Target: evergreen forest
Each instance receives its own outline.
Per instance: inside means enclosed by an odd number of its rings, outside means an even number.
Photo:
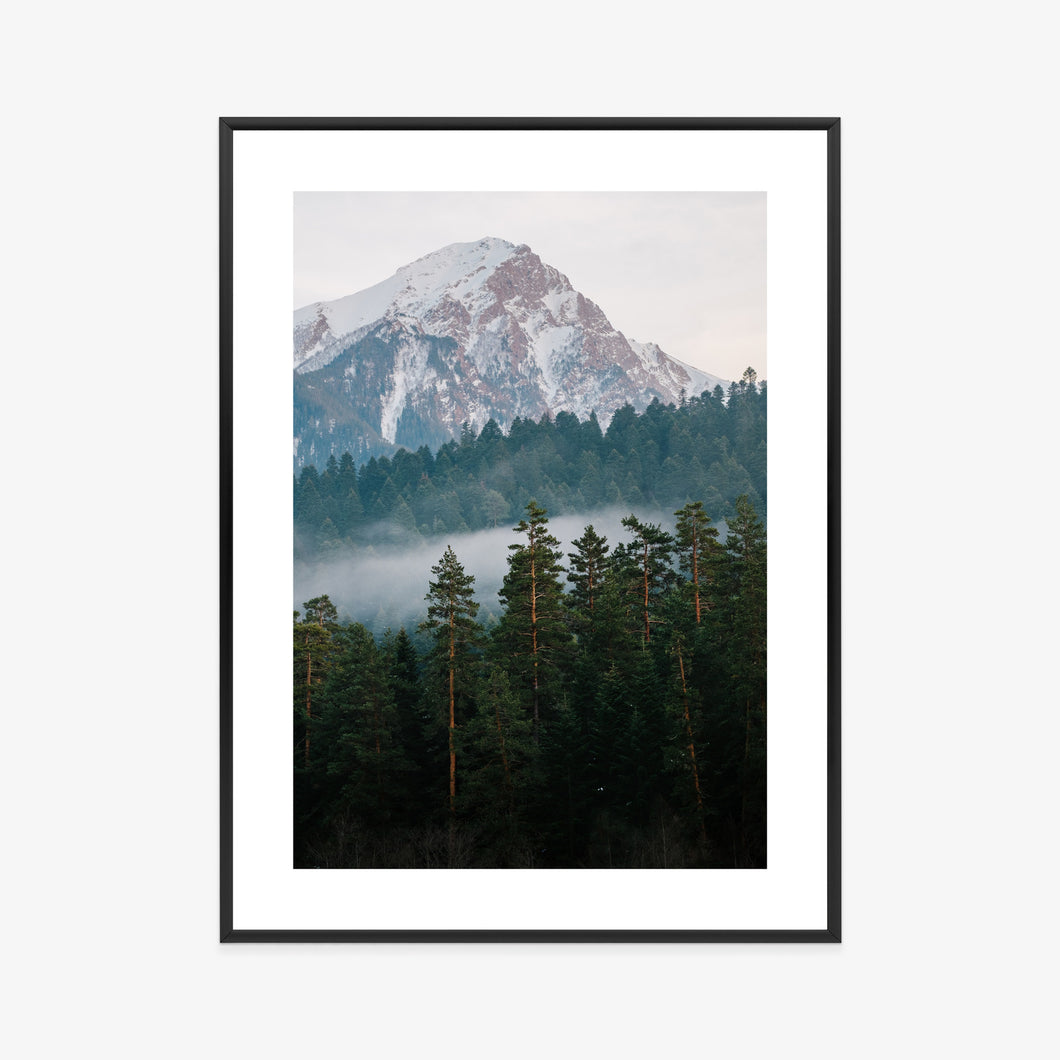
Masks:
[[[489,425],[440,447],[371,460],[357,469],[346,455],[296,480],[296,548],[308,559],[379,547],[369,528],[384,524],[383,540],[436,542],[438,558],[423,586],[423,608],[415,625],[378,631],[342,616],[328,594],[315,595],[293,613],[294,865],[300,868],[754,868],[766,866],[766,644],[765,391],[749,369],[741,383],[674,405],[617,412],[607,430],[565,414],[515,423],[507,435]],[[457,551],[461,533],[493,525],[511,527],[497,620],[482,623],[475,581]],[[591,524],[564,549],[550,530],[551,503],[571,513],[606,504],[625,506],[621,539],[610,541]],[[666,525],[642,517],[665,503],[675,515]]]
[[[628,404],[616,412],[603,432],[594,413],[582,422],[573,413],[546,414],[539,420],[515,418],[506,435],[492,418],[478,434],[465,422],[459,436],[433,451],[426,446],[370,459],[358,467],[349,453],[330,455],[323,469],[307,464],[294,480],[295,559],[305,563],[382,545],[402,545],[492,527],[512,525],[533,498],[554,516],[605,509],[673,511],[690,500],[700,500],[716,520],[733,515],[736,497],[747,495],[763,521],[767,516],[766,467],[766,387],[749,367],[739,382],[731,383],[727,394],[719,387],[673,406],[654,401],[640,415]]]

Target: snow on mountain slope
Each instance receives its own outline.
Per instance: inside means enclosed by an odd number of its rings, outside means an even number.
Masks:
[[[436,444],[457,433],[465,419],[479,429],[492,417],[505,429],[516,416],[539,418],[543,413],[571,412],[584,419],[594,410],[604,428],[616,409],[627,403],[641,410],[655,397],[667,404],[726,382],[667,356],[656,344],[630,341],[612,326],[600,308],[572,287],[566,276],[542,261],[528,246],[486,237],[476,242],[448,245],[399,269],[393,276],[366,290],[329,302],[314,303],[294,313],[294,366],[296,373],[296,451],[304,461],[319,456],[318,447],[333,452],[354,440],[352,452],[364,455],[385,446]],[[345,433],[336,425],[352,425]]]
[[[705,372],[666,354],[654,343],[640,343],[634,340],[628,340],[631,346],[643,359],[647,364],[652,365],[657,376],[680,388],[686,386],[684,379],[688,376],[687,392],[688,396],[700,395],[704,390],[711,390],[718,385],[727,390],[729,381]]]
[[[386,317],[404,316],[413,317],[428,316],[447,300],[458,301],[469,308],[474,306],[491,271],[519,248],[500,239],[484,239],[476,243],[450,245],[400,268],[392,277],[366,290],[326,303],[318,302],[296,311],[294,317],[295,334],[294,367],[299,368],[311,361],[306,370],[322,367],[341,351],[341,341]]]

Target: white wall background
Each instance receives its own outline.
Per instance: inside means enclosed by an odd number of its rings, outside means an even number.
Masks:
[[[5,788],[7,1040],[18,1057],[113,1056],[479,1055],[1043,1056],[1055,1049],[1056,746],[1058,701],[1048,652],[1055,640],[1053,530],[1057,189],[1054,57],[1045,6],[1022,0],[1007,5],[790,3],[506,6],[472,0],[460,5],[287,3],[77,4],[61,1],[7,12],[3,64],[4,449],[6,460]],[[216,119],[218,115],[461,114],[515,115],[841,115],[843,119],[844,239],[844,789],[845,941],[841,947],[219,947],[217,943],[216,718]]]

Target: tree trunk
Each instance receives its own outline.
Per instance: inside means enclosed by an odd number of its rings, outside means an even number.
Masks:
[[[692,580],[694,588],[694,592],[696,619],[697,624],[701,624],[701,612],[700,597],[698,579],[698,535],[693,525],[692,536]]]
[[[650,640],[650,629],[649,606],[650,592],[649,575],[648,552],[647,544],[645,544],[643,569],[643,597],[644,619],[644,640],[647,644]]]

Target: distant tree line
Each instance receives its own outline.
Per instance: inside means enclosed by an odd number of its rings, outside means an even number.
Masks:
[[[589,512],[607,507],[635,510],[674,510],[695,497],[719,520],[733,515],[738,496],[746,496],[762,518],[766,518],[766,387],[749,367],[739,382],[669,405],[654,400],[641,415],[628,405],[618,410],[604,432],[593,412],[584,422],[566,411],[538,420],[516,418],[506,435],[492,418],[478,433],[466,422],[459,437],[433,451],[427,447],[369,459],[358,467],[350,453],[329,458],[324,469],[306,465],[294,481],[295,557],[309,560],[379,542],[398,544],[510,524],[533,498],[554,515]]]
[[[359,623],[341,623],[329,596],[314,597],[293,614],[294,865],[304,868],[443,867],[749,868],[766,866],[766,535],[752,498],[734,497],[723,543],[702,499],[684,502],[677,511],[674,533],[630,515],[623,520],[626,539],[613,544],[588,524],[563,556],[543,505],[528,499],[515,526],[501,593],[502,615],[488,631],[479,623],[474,581],[451,546],[443,549],[425,588],[425,617],[418,630],[400,629],[377,640]],[[659,448],[658,467],[681,455],[682,464],[701,463],[700,448],[683,440],[692,423],[738,421],[738,408],[709,395],[684,405],[619,416],[606,436],[573,418],[514,427],[510,438],[486,430],[443,449],[421,472],[440,496],[447,481],[523,460],[508,488],[514,498],[530,465],[555,484],[545,453],[560,467],[586,466],[577,488],[583,495],[601,447],[620,455],[624,469],[620,491],[644,490],[630,470],[631,456]],[[407,466],[398,454],[374,497],[388,484],[413,513],[401,485]],[[363,505],[360,473],[341,463],[324,473],[358,483],[348,491]],[[744,391],[750,423],[765,395]],[[447,518],[467,521],[462,505]]]

